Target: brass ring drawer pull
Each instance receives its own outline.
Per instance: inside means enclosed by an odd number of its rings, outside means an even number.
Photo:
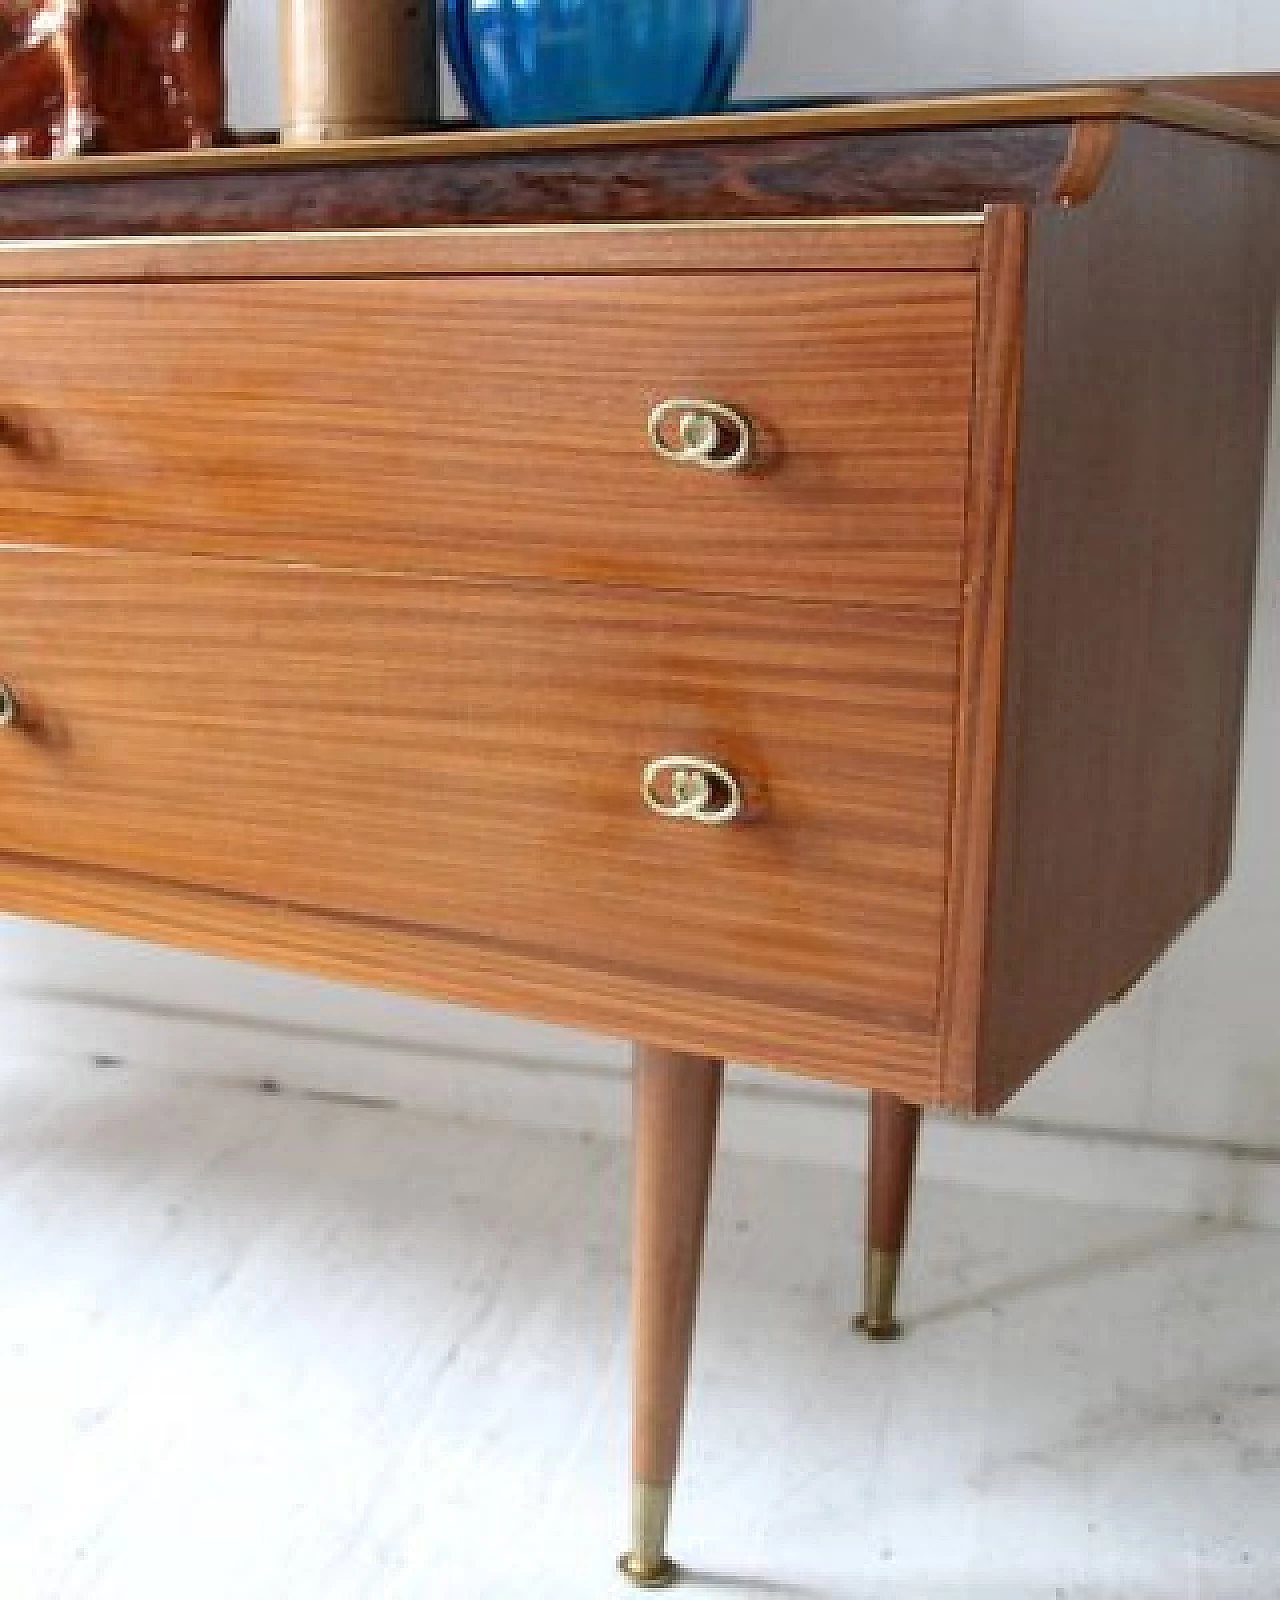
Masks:
[[[687,821],[706,826],[722,826],[738,820],[744,812],[744,798],[741,783],[726,768],[704,758],[685,756],[670,756],[653,761],[644,769],[643,796],[649,810],[668,820]]]
[[[9,684],[0,680],[0,730],[12,728],[19,723],[21,715],[21,707],[16,693]]]
[[[705,470],[727,472],[743,470],[749,465],[753,446],[752,426],[747,418],[729,407],[710,401],[675,399],[659,404],[650,415],[648,428],[651,445],[660,458],[676,464],[695,466]]]

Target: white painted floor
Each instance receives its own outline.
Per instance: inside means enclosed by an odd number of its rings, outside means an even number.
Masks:
[[[26,1061],[0,1069],[0,1595],[5,1600],[593,1600],[624,1593],[612,1567],[626,1528],[626,1150],[606,1142],[261,1095],[177,1076]],[[924,1185],[906,1302],[913,1332],[901,1346],[871,1348],[846,1333],[856,1271],[859,1202],[854,1177],[733,1157],[719,1171],[685,1468],[672,1545],[692,1573],[688,1596],[762,1596],[790,1600],[1274,1600],[1280,1593],[1280,1235]]]

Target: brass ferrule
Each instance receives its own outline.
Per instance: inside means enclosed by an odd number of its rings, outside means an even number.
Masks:
[[[863,1314],[856,1320],[855,1327],[869,1338],[879,1341],[894,1340],[901,1336],[902,1328],[894,1317],[901,1260],[900,1252],[872,1248],[866,1255]]]
[[[633,1491],[631,1548],[619,1561],[620,1572],[634,1585],[645,1588],[661,1588],[671,1586],[678,1577],[677,1569],[665,1554],[672,1493],[671,1485],[659,1485],[636,1482]]]

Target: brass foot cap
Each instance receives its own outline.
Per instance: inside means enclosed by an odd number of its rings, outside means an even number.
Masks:
[[[897,1320],[891,1319],[887,1321],[873,1320],[864,1314],[857,1317],[853,1325],[854,1329],[873,1342],[892,1342],[902,1338],[905,1329]]]
[[[660,1589],[673,1586],[679,1579],[679,1568],[670,1559],[663,1557],[657,1565],[644,1564],[634,1553],[628,1552],[621,1557],[618,1564],[620,1572],[633,1586],[649,1589]]]

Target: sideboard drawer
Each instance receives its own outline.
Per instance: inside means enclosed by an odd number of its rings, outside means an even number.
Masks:
[[[564,961],[925,1030],[935,1020],[951,794],[958,644],[953,622],[583,586],[433,581],[107,554],[15,552],[0,555],[0,672],[21,710],[0,736],[0,835],[6,852],[446,932]],[[664,817],[645,808],[644,768],[668,754],[710,759],[741,781],[744,816],[723,827]]]
[[[663,275],[497,277],[40,287],[0,291],[0,487],[9,539],[453,575],[551,578],[868,603],[958,606],[961,587],[977,289],[972,271],[672,272]],[[715,401],[741,414],[753,428],[754,458],[747,471],[711,471],[658,458],[647,434],[651,412],[671,400]]]

